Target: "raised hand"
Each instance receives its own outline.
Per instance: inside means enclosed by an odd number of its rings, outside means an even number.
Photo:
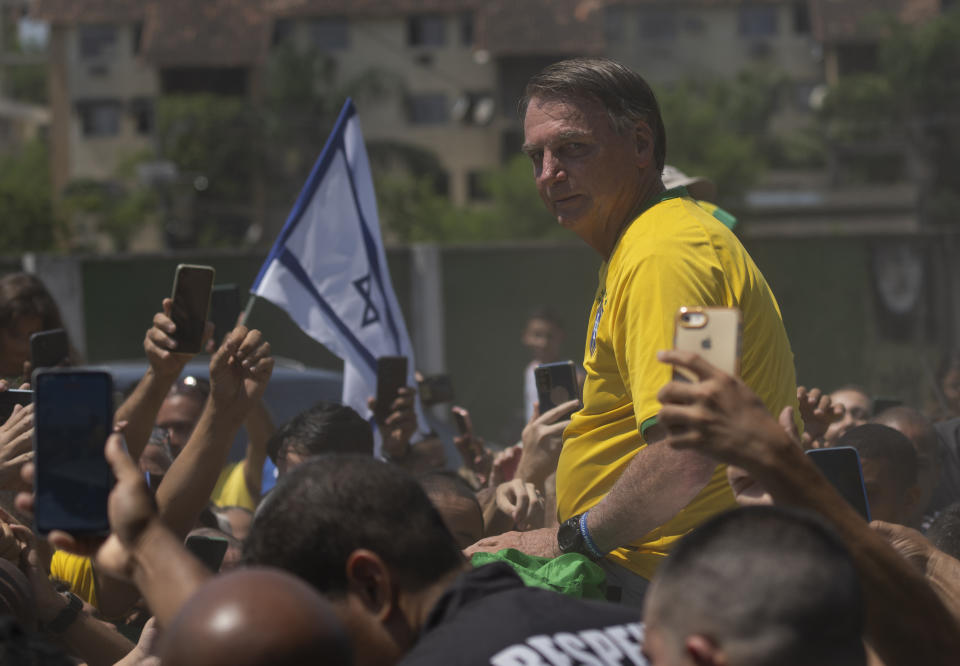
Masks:
[[[539,404],[535,409],[532,419],[525,427],[522,433],[523,453],[518,470],[517,475],[539,487],[549,475],[555,471],[562,446],[562,435],[570,420],[565,417],[578,408],[579,400],[571,400],[549,410],[543,414],[539,414]]]
[[[16,405],[12,414],[0,428],[0,489],[7,490],[29,490],[29,486],[21,478],[21,468],[26,464],[32,462],[33,456],[32,444],[34,420],[34,405],[24,406]]]
[[[511,517],[517,530],[525,531],[543,526],[545,501],[542,495],[533,483],[525,482],[520,478],[516,478],[496,486],[496,503],[499,510]]]
[[[418,421],[414,407],[415,403],[416,390],[410,387],[400,387],[397,392],[397,396],[390,406],[390,410],[385,419],[377,424],[383,440],[382,449],[387,458],[397,460],[404,458],[409,453],[410,440],[416,432],[418,427]],[[376,399],[372,397],[368,399],[368,407],[376,414]]]
[[[222,345],[211,358],[210,367],[211,392],[210,398],[215,409],[219,412],[227,412],[243,419],[262,396],[270,379],[274,365],[270,344],[264,341],[259,330],[238,326],[225,339]]]
[[[833,404],[829,394],[824,394],[818,387],[808,390],[801,385],[797,390],[800,416],[804,424],[804,432],[800,439],[805,449],[814,448],[820,448],[824,445],[823,438],[831,424],[843,418],[845,411],[843,404]]]
[[[171,316],[173,299],[165,298],[162,302],[162,311],[155,314],[152,327],[147,330],[144,340],[144,349],[149,363],[155,374],[161,377],[178,377],[186,364],[194,354],[180,352],[173,337],[176,327]],[[204,336],[205,340],[209,339],[213,331],[213,326],[212,322],[207,322]]]

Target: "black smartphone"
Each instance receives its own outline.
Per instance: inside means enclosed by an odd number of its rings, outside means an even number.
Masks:
[[[572,360],[540,365],[534,371],[539,403],[539,411],[540,415],[559,405],[574,399],[578,400],[580,406],[576,409],[582,408],[582,401],[580,395],[576,371],[576,366]]]
[[[0,393],[0,425],[6,422],[11,416],[16,405],[28,406],[33,400],[33,390],[9,389]]]
[[[171,317],[176,327],[173,337],[177,344],[175,352],[195,354],[200,352],[205,325],[207,321],[215,270],[209,266],[181,264],[177,267],[172,296],[173,303]]]
[[[448,403],[454,401],[454,394],[452,381],[449,375],[445,374],[426,376],[418,383],[418,389],[422,405],[428,406],[443,403]]]
[[[812,461],[849,504],[855,508],[867,522],[871,520],[868,500],[863,479],[861,463],[857,450],[852,447],[841,446],[829,448],[813,449],[805,451]]]
[[[401,356],[384,356],[377,359],[377,378],[376,409],[375,416],[378,423],[383,422],[391,412],[391,406],[398,394],[398,390],[407,385],[408,365],[408,358]]]
[[[187,537],[185,544],[186,548],[202,562],[211,571],[215,573],[219,571],[228,547],[228,541],[222,538],[198,535],[192,535]]]
[[[210,320],[214,325],[213,339],[215,347],[219,348],[227,334],[235,328],[242,308],[240,291],[236,284],[224,284],[214,286],[211,293],[210,308]]]
[[[34,369],[56,367],[68,364],[70,355],[68,338],[65,329],[52,329],[35,333],[30,336],[31,365]]]
[[[46,534],[55,529],[78,535],[106,535],[110,532],[107,512],[107,498],[114,484],[114,477],[104,454],[105,442],[112,429],[112,407],[113,389],[111,375],[105,371],[76,369],[35,370],[33,377],[35,412],[34,446],[35,456],[35,527],[39,533]]]
[[[455,406],[451,408],[452,415],[453,415],[459,434],[462,436],[471,435],[473,430],[471,419],[468,410],[459,406]]]

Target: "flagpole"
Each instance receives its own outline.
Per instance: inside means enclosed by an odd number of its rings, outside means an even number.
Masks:
[[[243,311],[240,319],[239,324],[240,325],[246,326],[250,314],[252,310],[256,300],[256,295],[251,293],[249,296],[248,301]]]

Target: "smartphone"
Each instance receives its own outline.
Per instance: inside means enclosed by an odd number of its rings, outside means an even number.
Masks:
[[[215,271],[209,266],[179,264],[176,271],[172,297],[172,320],[176,327],[173,337],[177,344],[175,352],[195,354],[201,351],[203,335],[208,314]]]
[[[30,336],[31,365],[34,369],[63,366],[68,364],[70,352],[67,335],[65,329],[53,329],[35,333]]]
[[[240,291],[236,284],[224,284],[214,286],[211,293],[210,308],[210,320],[214,325],[213,339],[215,347],[219,348],[227,334],[235,328],[242,309]]]
[[[9,389],[0,393],[0,425],[6,422],[11,416],[16,405],[28,406],[33,400],[33,390]]]
[[[547,411],[561,404],[574,399],[578,400],[579,406],[571,412],[579,410],[583,406],[576,371],[576,366],[572,360],[540,365],[534,370],[535,382],[538,394],[539,406],[539,414],[543,414]]]
[[[451,407],[451,412],[454,418],[458,431],[461,436],[466,436],[472,434],[473,431],[471,419],[468,410],[458,406]]]
[[[112,414],[113,389],[111,375],[105,371],[76,369],[49,369],[34,371],[33,378],[35,412],[34,440],[35,462],[35,527],[39,533],[46,534],[55,529],[78,535],[106,535],[110,532],[107,511],[108,496],[114,484],[114,477],[104,455],[105,442],[112,429]]]
[[[228,547],[228,541],[222,538],[198,535],[192,535],[187,537],[185,544],[186,548],[202,562],[211,571],[215,573],[219,571]]]
[[[741,312],[736,308],[704,307],[681,307],[676,316],[675,324],[674,349],[684,351],[694,352],[719,369],[733,376],[739,376],[741,341]],[[684,368],[675,368],[674,378],[697,382],[697,377],[690,371]]]
[[[454,401],[454,394],[452,382],[450,376],[446,374],[434,375],[424,377],[418,384],[418,389],[421,401],[423,405],[428,406],[443,403],[448,403]]]
[[[399,389],[407,385],[408,365],[408,358],[401,356],[384,356],[377,359],[377,379],[376,410],[375,415],[378,423],[382,423],[391,412],[391,405],[396,399]]]
[[[818,468],[849,504],[853,506],[867,522],[871,520],[870,516],[869,503],[864,484],[860,456],[854,447],[841,446],[829,448],[812,449],[805,452]]]

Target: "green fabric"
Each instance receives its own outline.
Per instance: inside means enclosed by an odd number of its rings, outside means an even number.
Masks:
[[[495,562],[504,562],[512,566],[515,571],[527,586],[539,587],[561,593],[571,597],[606,600],[606,576],[602,568],[585,556],[575,553],[567,553],[553,559],[528,555],[516,549],[505,549],[494,553],[475,553],[471,560],[472,566],[477,567]]]
[[[733,229],[737,223],[737,218],[727,211],[719,207],[713,211],[713,216],[730,229]]]

